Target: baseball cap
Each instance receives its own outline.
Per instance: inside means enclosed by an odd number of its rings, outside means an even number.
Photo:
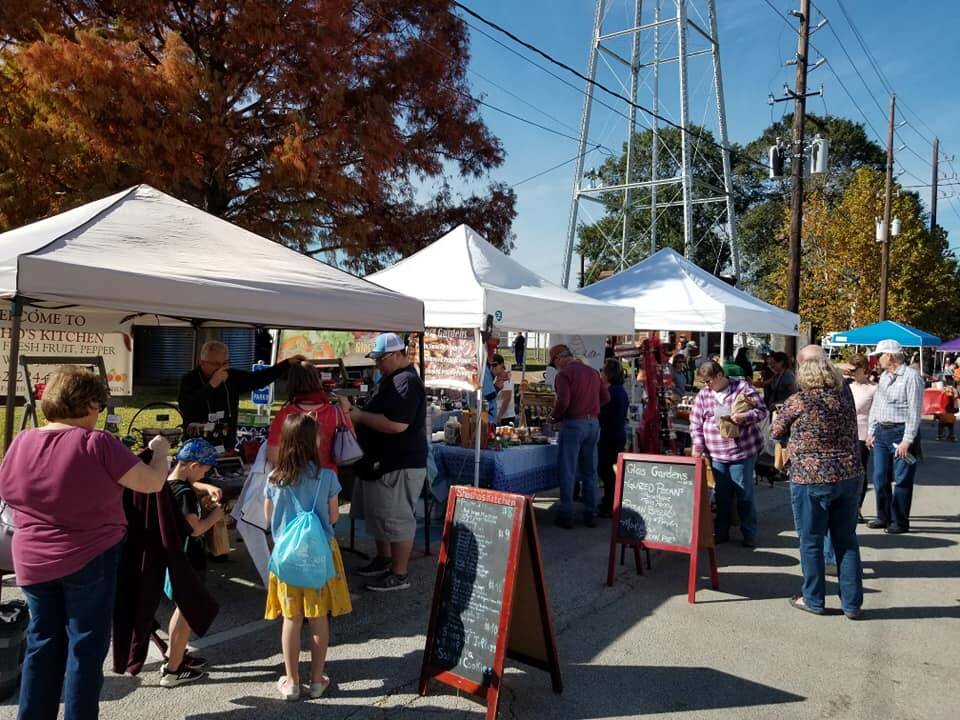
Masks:
[[[212,466],[216,464],[217,455],[215,449],[207,440],[200,438],[193,438],[184,443],[176,455],[176,460],[180,462],[196,462],[203,465],[208,465]]]
[[[903,349],[900,343],[895,340],[887,339],[879,342],[870,354],[872,356],[886,353],[895,354],[899,354],[903,352]]]
[[[389,353],[396,352],[401,352],[405,350],[405,345],[402,339],[394,333],[385,333],[377,336],[375,340],[373,350],[366,355],[367,358],[378,359]]]

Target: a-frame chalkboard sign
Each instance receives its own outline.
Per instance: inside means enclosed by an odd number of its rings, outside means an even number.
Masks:
[[[487,705],[487,720],[496,718],[505,657],[550,673],[554,692],[562,693],[562,680],[531,497],[462,486],[453,486],[450,491],[439,557],[436,583],[418,691],[425,695],[431,678],[484,699]]]
[[[613,585],[617,547],[633,547],[638,574],[642,574],[639,549],[659,549],[689,554],[688,602],[695,603],[699,550],[706,549],[709,555],[712,589],[719,589],[713,522],[706,490],[702,458],[638,454],[620,454],[618,458],[607,584]]]

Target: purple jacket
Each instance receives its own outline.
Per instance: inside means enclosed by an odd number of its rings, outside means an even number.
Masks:
[[[731,379],[729,383],[728,394],[731,407],[736,398],[741,395],[751,399],[756,406],[747,413],[749,419],[741,428],[740,436],[736,438],[725,438],[721,436],[716,413],[719,405],[714,393],[707,388],[701,389],[695,400],[690,421],[693,451],[708,455],[711,459],[721,462],[739,462],[758,456],[763,448],[764,442],[759,425],[767,416],[767,410],[762,400],[750,382]]]

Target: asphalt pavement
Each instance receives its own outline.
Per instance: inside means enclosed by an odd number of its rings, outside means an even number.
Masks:
[[[605,585],[610,526],[606,520],[596,529],[563,530],[552,526],[551,498],[538,498],[536,512],[565,688],[561,695],[553,694],[548,674],[509,662],[503,681],[500,717],[526,720],[579,718],[764,719],[954,720],[960,706],[956,672],[960,662],[960,445],[934,441],[933,426],[923,423],[926,458],[919,467],[911,534],[894,536],[860,526],[865,586],[864,618],[854,622],[840,615],[818,617],[791,609],[786,599],[800,591],[799,559],[786,486],[756,487],[760,518],[759,547],[751,551],[733,543],[720,546],[720,589],[714,592],[702,576],[696,604],[687,604],[687,557],[668,553],[653,553],[653,569],[640,577],[630,563],[619,568],[614,586]],[[273,688],[281,669],[279,624],[261,621],[264,594],[238,544],[229,562],[211,566],[211,586],[224,607],[209,635],[195,645],[214,665],[207,680],[174,689],[162,689],[155,660],[137,677],[107,675],[102,696],[102,719],[268,720],[272,718],[431,719],[484,717],[484,705],[435,682],[423,698],[416,693],[436,567],[434,557],[415,560],[411,567],[412,590],[387,594],[367,593],[356,575],[350,578],[355,611],[334,621],[327,670],[334,683],[325,699],[285,703]],[[16,697],[0,706],[0,720],[15,717]],[[828,578],[829,607],[839,608],[835,582]],[[348,572],[364,561],[345,553]],[[864,504],[868,516],[874,507],[872,491]],[[4,599],[17,594],[6,582]],[[308,655],[304,654],[302,669],[307,677]]]

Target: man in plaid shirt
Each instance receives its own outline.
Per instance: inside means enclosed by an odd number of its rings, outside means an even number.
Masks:
[[[764,445],[760,424],[767,417],[767,408],[749,381],[727,378],[721,366],[713,362],[706,362],[699,368],[698,373],[705,385],[696,397],[691,416],[690,425],[694,457],[706,456],[710,459],[716,483],[715,492],[717,509],[716,542],[729,541],[733,496],[736,495],[744,547],[756,547],[757,517],[753,496],[755,463]],[[723,437],[720,428],[721,418],[727,418],[739,427],[739,437]],[[748,399],[754,407],[746,411],[734,413],[733,406],[740,397]]]
[[[880,379],[868,421],[867,447],[873,450],[873,480],[876,496],[877,516],[867,526],[893,534],[909,533],[911,507],[916,467],[915,457],[919,440],[920,422],[923,402],[924,380],[918,371],[904,364],[903,347],[895,340],[890,339],[879,342],[871,355],[879,356],[879,365],[885,371]]]

